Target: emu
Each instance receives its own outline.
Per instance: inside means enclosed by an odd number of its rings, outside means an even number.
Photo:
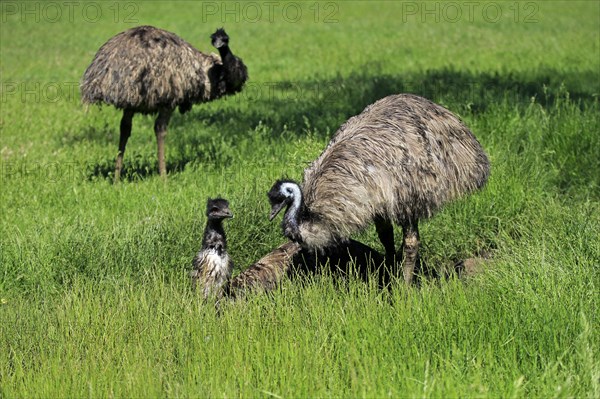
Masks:
[[[192,263],[193,269],[190,274],[193,288],[201,287],[204,299],[213,298],[220,299],[223,295],[223,288],[229,281],[231,277],[233,269],[233,263],[227,252],[227,244],[225,232],[223,226],[223,220],[233,217],[228,201],[221,198],[211,199],[209,198],[207,202],[206,214],[207,218],[207,223],[204,231],[202,244],[201,248]]]
[[[422,97],[408,94],[399,94],[386,97],[365,108],[362,113],[351,118],[340,127],[323,152],[305,171],[302,186],[292,180],[277,180],[267,194],[271,205],[270,220],[286,207],[282,223],[283,235],[306,248],[320,250],[345,242],[350,235],[365,228],[373,222],[380,240],[384,247],[387,261],[395,257],[402,262],[404,281],[410,285],[419,262],[419,241],[418,220],[433,216],[445,203],[482,187],[487,180],[490,169],[489,161],[481,145],[467,127],[450,111]],[[403,233],[403,244],[399,252],[395,253],[393,223],[401,225]]]
[[[82,102],[88,104],[110,104],[124,111],[120,124],[120,135],[119,148],[115,167],[114,182],[119,181],[123,163],[123,158],[127,142],[131,134],[132,120],[135,113],[148,114],[158,114],[154,127],[157,142],[159,174],[164,178],[166,173],[164,140],[166,136],[168,124],[174,109],[178,107],[181,115],[190,110],[195,103],[206,102],[240,91],[248,77],[247,69],[241,59],[233,55],[229,47],[229,37],[222,28],[211,35],[212,45],[219,50],[220,57],[214,54],[204,54],[173,33],[150,26],[140,26],[120,33],[108,40],[98,51],[93,60],[84,73],[80,87]]]

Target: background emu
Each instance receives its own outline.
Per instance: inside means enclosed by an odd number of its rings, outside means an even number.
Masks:
[[[489,161],[479,142],[464,124],[448,110],[426,99],[413,95],[401,94],[386,97],[365,108],[361,114],[351,118],[340,127],[322,154],[305,170],[302,187],[290,180],[278,180],[267,194],[272,207],[270,218],[274,218],[283,208],[287,207],[282,225],[285,236],[307,248],[321,249],[343,242],[352,234],[374,222],[389,261],[395,256],[393,221],[402,227],[404,237],[402,250],[397,259],[403,259],[403,272],[406,283],[411,283],[418,259],[419,234],[418,220],[432,216],[443,204],[483,186],[489,176]]]
[[[220,57],[213,54],[204,54],[173,33],[150,26],[140,26],[120,33],[112,38],[99,49],[90,65],[84,73],[81,84],[81,95],[83,103],[104,103],[111,104],[123,111],[120,127],[119,151],[117,155],[114,180],[119,181],[126,145],[131,133],[132,119],[135,113],[150,114],[158,113],[154,128],[157,140],[159,172],[163,178],[166,174],[164,154],[164,141],[169,121],[173,111],[177,106],[182,114],[190,110],[194,103],[211,101],[222,96],[240,91],[248,76],[246,67],[240,59],[233,55],[229,47],[229,38],[223,29],[218,29],[211,37],[212,45],[219,50]]]
[[[227,245],[225,232],[222,224],[224,219],[233,217],[228,201],[221,198],[215,199],[208,199],[206,208],[207,222],[203,236],[202,246],[192,263],[194,268],[190,274],[193,287],[196,288],[199,284],[205,299],[212,297],[219,299],[223,294],[223,286],[229,282],[233,268],[233,264],[227,252]]]

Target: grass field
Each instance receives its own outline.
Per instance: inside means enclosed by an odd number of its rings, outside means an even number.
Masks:
[[[600,397],[600,239],[600,5],[597,1],[469,2],[228,2],[7,2],[3,2],[0,29],[1,89],[0,398],[53,397]],[[487,251],[493,255],[478,274],[467,280],[425,281],[419,289],[397,283],[384,292],[359,280],[337,281],[327,275],[286,283],[272,295],[258,295],[224,306],[220,317],[190,291],[186,273],[201,242],[206,197],[221,195],[229,199],[236,217],[225,225],[237,272],[284,241],[277,223],[268,221],[267,189],[281,176],[300,179],[307,163],[316,158],[340,124],[377,99],[396,92],[412,92],[430,98],[458,114],[475,133],[492,160],[492,176],[483,191],[450,205],[421,227],[423,258],[434,268]],[[152,117],[136,116],[127,150],[123,184],[113,185],[111,180],[117,148],[120,113],[110,107],[85,109],[79,102],[78,82],[97,49],[111,36],[132,26],[151,24],[177,33],[203,51],[211,51],[208,35],[223,25],[231,36],[231,47],[249,67],[250,80],[244,93],[173,116],[166,142],[168,178],[164,183],[158,175]],[[373,227],[355,238],[381,250]]]

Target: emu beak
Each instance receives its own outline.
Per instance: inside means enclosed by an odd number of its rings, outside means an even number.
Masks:
[[[278,204],[274,204],[270,213],[269,220],[270,221],[272,221],[286,204],[284,203],[286,202],[282,202]]]
[[[229,219],[234,218],[234,215],[232,211],[228,209],[222,209],[224,210],[220,211],[219,216],[224,219]]]

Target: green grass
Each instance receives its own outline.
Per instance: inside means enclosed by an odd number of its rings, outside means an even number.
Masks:
[[[0,29],[1,112],[0,351],[0,397],[541,397],[600,397],[600,348],[598,311],[600,299],[600,104],[600,5],[596,2],[496,2],[503,14],[496,23],[484,19],[480,3],[471,23],[465,13],[456,23],[430,16],[422,23],[424,3],[318,2],[321,11],[315,23],[313,3],[299,3],[304,16],[295,24],[276,13],[272,22],[233,21],[203,14],[206,2],[152,2],[98,3],[103,14],[96,22],[82,16],[83,3],[78,3],[72,22],[66,9],[56,23],[47,19],[55,14],[18,14],[25,7],[44,7],[46,3],[3,2]],[[478,137],[492,160],[492,175],[484,191],[452,204],[422,226],[423,256],[433,267],[489,250],[493,255],[480,274],[468,280],[428,281],[416,289],[398,283],[385,293],[359,280],[337,281],[327,275],[284,283],[280,291],[225,305],[220,316],[190,292],[186,272],[201,242],[206,197],[221,195],[227,197],[236,216],[226,227],[237,272],[283,242],[278,224],[268,222],[267,190],[278,177],[301,178],[303,168],[318,155],[340,124],[380,97],[405,90],[423,95],[458,113]],[[247,63],[252,80],[244,93],[173,116],[167,139],[168,182],[158,178],[152,117],[136,116],[125,159],[125,181],[116,187],[110,179],[117,150],[119,113],[111,108],[82,108],[76,84],[98,48],[113,34],[142,23],[173,30],[202,50],[210,51],[208,36],[218,26],[226,26],[233,48]],[[381,250],[373,227],[355,238]],[[333,10],[337,23],[324,23],[325,12]],[[125,23],[126,11],[135,11],[136,23]],[[422,7],[416,15],[407,14],[407,4]],[[115,23],[114,4],[121,7]],[[532,11],[535,22],[525,22]]]

